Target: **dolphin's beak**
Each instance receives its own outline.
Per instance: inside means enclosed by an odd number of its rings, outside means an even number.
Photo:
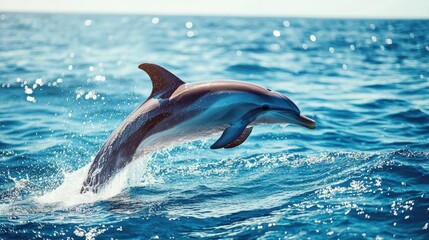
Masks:
[[[311,129],[315,129],[316,127],[316,123],[314,120],[307,117],[303,115],[298,112],[284,111],[279,111],[278,113],[282,116],[281,118],[285,121],[289,123],[305,127]]]
[[[293,123],[310,129],[315,129],[316,127],[316,122],[314,120],[307,117],[301,114],[294,116],[294,120],[296,120],[297,121]]]

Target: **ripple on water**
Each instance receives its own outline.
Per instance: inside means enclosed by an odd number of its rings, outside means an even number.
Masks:
[[[408,110],[391,114],[388,115],[387,118],[390,118],[402,123],[405,122],[415,124],[419,124],[428,125],[429,123],[429,115],[419,109],[408,109]]]
[[[229,71],[236,73],[246,73],[244,74],[252,73],[256,74],[257,73],[262,73],[271,71],[271,69],[257,64],[236,64],[227,67],[226,70]]]
[[[384,110],[390,108],[395,108],[402,107],[402,108],[411,106],[409,105],[411,104],[407,101],[400,99],[394,99],[383,98],[379,99],[374,100],[376,101],[371,101],[364,103],[355,104],[355,106],[365,109],[382,109]]]

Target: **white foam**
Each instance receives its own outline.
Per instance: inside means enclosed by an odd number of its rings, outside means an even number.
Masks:
[[[83,182],[89,170],[90,164],[83,167],[74,172],[68,173],[64,173],[64,182],[57,188],[50,192],[44,194],[43,196],[37,197],[33,200],[40,203],[49,204],[57,203],[66,206],[66,207],[80,204],[91,203],[111,198],[121,193],[123,189],[135,186],[139,186],[151,181],[147,181],[142,182],[142,176],[147,179],[146,172],[146,167],[148,162],[151,158],[151,156],[143,156],[142,158],[133,161],[113,178],[100,192],[96,194],[89,192],[82,194],[80,192]]]

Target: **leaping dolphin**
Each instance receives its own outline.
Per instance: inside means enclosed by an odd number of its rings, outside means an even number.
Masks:
[[[252,127],[259,124],[267,124],[290,123],[312,129],[316,127],[315,121],[300,114],[300,110],[289,98],[282,94],[253,84],[237,81],[212,81],[187,84],[166,69],[154,64],[145,63],[138,66],[149,75],[153,88],[149,97],[144,103],[131,113],[109,137],[98,152],[90,167],[86,178],[81,189],[81,194],[90,191],[97,193],[121,170],[133,160],[145,154],[176,144],[211,136],[223,132],[219,139],[210,147],[211,149],[232,148],[240,145],[248,138],[252,131]]]

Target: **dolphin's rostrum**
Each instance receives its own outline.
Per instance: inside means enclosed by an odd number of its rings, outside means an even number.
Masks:
[[[244,142],[252,132],[252,126],[260,124],[292,123],[312,129],[316,128],[315,121],[300,114],[300,110],[289,98],[282,94],[253,84],[237,81],[212,81],[187,84],[166,69],[154,64],[144,63],[138,67],[145,71],[151,79],[153,88],[151,94],[147,100],[126,118],[110,136],[102,146],[91,165],[82,187],[81,194],[90,191],[98,193],[112,178],[117,173],[133,160],[143,155],[168,146],[211,136],[222,133],[220,137],[211,147],[213,149],[237,147]]]

